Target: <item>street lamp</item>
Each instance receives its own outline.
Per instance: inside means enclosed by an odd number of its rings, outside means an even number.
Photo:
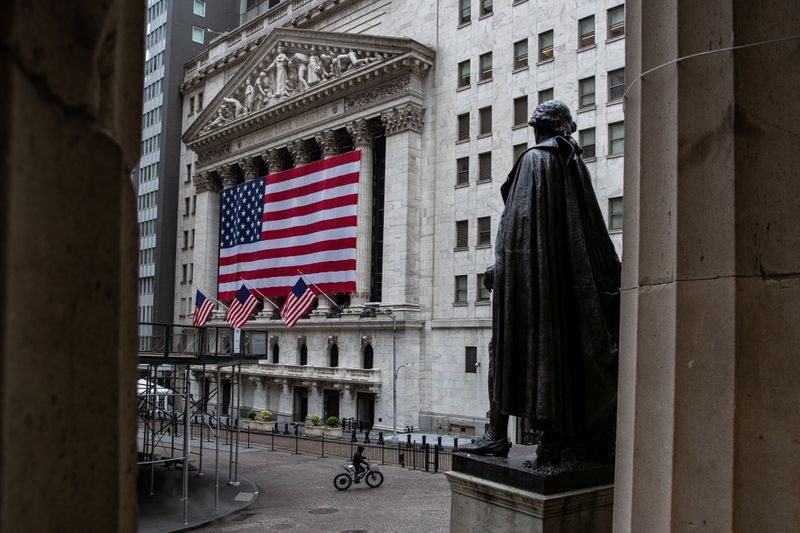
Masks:
[[[396,355],[396,318],[391,308],[380,308],[380,302],[365,302],[363,305],[364,308],[360,316],[362,318],[374,318],[379,314],[389,317],[392,321],[392,358],[393,380],[393,434],[395,441],[397,441],[396,422],[397,417],[396,412],[396,383],[399,370],[406,366],[411,366],[406,363],[397,368]]]

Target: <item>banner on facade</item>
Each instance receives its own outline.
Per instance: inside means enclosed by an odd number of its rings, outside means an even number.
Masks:
[[[221,194],[220,227],[219,300],[231,300],[244,279],[266,297],[287,295],[297,281],[299,270],[325,293],[356,292],[356,245],[358,190],[361,152],[356,150],[254,180],[223,190]]]

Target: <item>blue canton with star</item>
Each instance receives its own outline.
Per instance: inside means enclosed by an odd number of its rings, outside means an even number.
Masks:
[[[229,188],[222,191],[221,197],[220,248],[227,248],[241,244],[251,243],[260,240],[262,229],[262,217],[264,205],[265,179],[261,178],[246,182],[235,187]]]

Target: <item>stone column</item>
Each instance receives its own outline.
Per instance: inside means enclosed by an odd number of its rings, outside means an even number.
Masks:
[[[211,296],[216,297],[218,293],[219,222],[220,212],[220,194],[221,186],[218,176],[209,171],[204,171],[195,175],[193,179],[196,193],[195,240],[195,246],[193,254],[195,284],[203,289],[211,292]]]
[[[311,154],[303,139],[297,139],[288,144],[287,148],[292,158],[293,164],[295,167],[310,163]]]
[[[237,164],[241,171],[243,177],[245,181],[253,180],[257,178],[257,169],[255,160],[251,157],[248,156],[238,161]]]
[[[219,174],[221,182],[223,188],[228,188],[237,185],[239,181],[234,169],[234,164],[224,165],[218,168],[217,171]]]
[[[353,140],[354,148],[361,151],[361,163],[359,176],[357,218],[357,229],[356,252],[357,264],[356,293],[352,295],[351,306],[358,306],[369,300],[371,287],[372,213],[373,191],[373,137],[375,133],[366,119],[361,119],[346,124],[346,130]]]
[[[253,387],[253,404],[252,402],[253,409],[259,411],[267,408],[267,400],[265,390],[265,378],[258,376],[250,376],[248,379]]]
[[[680,2],[676,0],[635,0],[627,3],[625,206],[620,381],[614,531],[800,531],[798,475],[800,471],[800,386],[800,330],[796,326],[800,296],[800,152],[797,148],[800,131],[798,40],[791,40],[680,59],[699,52],[773,40],[798,34],[797,3],[792,0],[777,0],[766,6],[750,2]]]
[[[277,412],[276,415],[280,413],[283,422],[291,421],[293,413],[293,387],[291,387],[288,380],[284,379],[279,379],[274,381],[280,386],[280,393]]]
[[[343,389],[340,393],[340,418],[355,418],[356,412],[356,396],[354,386],[350,384],[345,384]]]
[[[322,387],[319,382],[311,382],[309,387],[308,408],[308,414],[310,415],[315,414],[323,418],[323,408]]]
[[[322,150],[322,159],[328,159],[338,154],[338,144],[334,130],[326,130],[315,135],[315,140]],[[318,305],[311,315],[325,316],[332,308],[331,302],[323,296],[317,296]]]
[[[418,272],[420,215],[419,211],[421,134],[423,122],[424,109],[414,104],[409,103],[381,114],[381,119],[386,130],[385,195],[383,257],[392,259],[384,261],[382,299],[385,304],[394,305],[419,302],[417,276]]]
[[[275,173],[282,170],[281,165],[281,160],[277,148],[271,148],[264,151],[259,154],[265,164],[267,168],[267,174]]]

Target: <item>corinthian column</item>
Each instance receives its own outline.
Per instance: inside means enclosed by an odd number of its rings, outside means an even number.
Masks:
[[[195,246],[193,251],[194,273],[195,283],[200,287],[211,292],[210,296],[217,297],[217,274],[218,270],[216,260],[218,256],[219,240],[220,191],[221,185],[218,177],[214,172],[206,171],[196,174],[193,178],[196,193],[195,238]]]
[[[289,144],[287,148],[292,158],[295,167],[307,164],[310,160],[311,154],[303,139],[297,139]]]
[[[279,154],[277,148],[270,148],[259,154],[265,164],[267,168],[267,174],[271,174],[277,172],[281,170],[281,163]]]
[[[237,162],[245,181],[252,180],[257,177],[257,173],[256,162],[252,157],[248,156]]]
[[[346,130],[353,140],[354,148],[361,151],[361,161],[358,190],[356,255],[357,266],[356,293],[352,296],[351,304],[356,306],[370,300],[371,280],[372,222],[373,180],[373,151],[372,138],[375,132],[367,120],[359,119],[346,125]]]
[[[338,154],[338,145],[336,136],[333,130],[325,130],[315,135],[315,140],[322,150],[322,159],[328,159]],[[312,313],[316,315],[326,315],[331,309],[331,304],[329,300],[323,296],[318,298],[318,306]]]

